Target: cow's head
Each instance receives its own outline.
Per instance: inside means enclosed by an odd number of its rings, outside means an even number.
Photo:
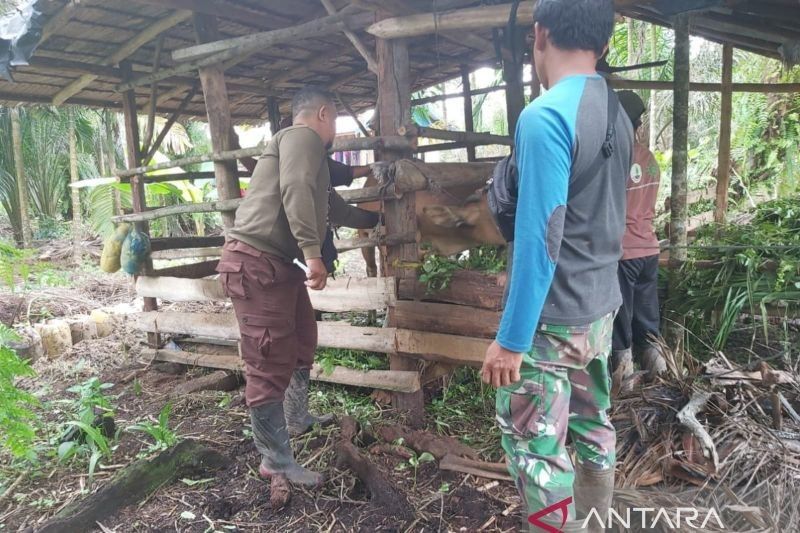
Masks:
[[[430,205],[424,207],[418,216],[418,225],[422,242],[429,242],[437,253],[444,255],[451,255],[483,244],[500,245],[506,244],[495,223],[489,210],[486,195],[482,193],[477,193],[465,201],[462,206]]]

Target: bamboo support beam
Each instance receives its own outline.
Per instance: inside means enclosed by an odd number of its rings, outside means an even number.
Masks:
[[[261,145],[255,147],[223,151],[182,158],[162,163],[125,170],[120,170],[116,175],[123,178],[145,173],[212,161],[229,161],[252,157],[258,157],[262,155],[265,147]],[[411,142],[406,136],[393,136],[346,139],[338,139],[334,141],[332,151],[353,151],[382,149],[380,148],[402,149],[411,148]]]
[[[456,30],[477,30],[496,27],[502,27],[508,24],[511,7],[510,3],[500,5],[461,9],[440,13],[423,13],[409,16],[388,18],[375,23],[365,30],[379,39],[399,39]],[[525,1],[518,4],[517,19],[519,25],[531,25],[533,21],[534,1]]]
[[[32,242],[32,233],[29,214],[28,182],[25,170],[22,145],[22,136],[20,118],[20,108],[15,106],[10,108],[9,112],[11,124],[12,142],[12,151],[16,176],[17,195],[21,228],[21,232],[22,244],[24,248],[30,247]]]
[[[213,171],[200,171],[196,172],[183,172],[163,174],[147,175],[142,176],[141,182],[145,183],[159,183],[179,181],[212,180],[216,177],[215,176]],[[120,183],[130,183],[130,176],[119,178]],[[250,176],[242,176],[246,178]]]
[[[730,184],[731,158],[732,101],[733,46],[724,44],[723,51],[721,108],[720,115],[720,129],[718,155],[716,202],[714,219],[717,224],[725,224],[728,205],[728,195]]]
[[[465,131],[470,133],[474,133],[474,114],[469,67],[463,66],[461,70],[464,115]],[[467,158],[469,162],[474,162],[476,158],[476,150],[474,145],[467,146]]]
[[[102,61],[104,65],[112,66],[119,63],[130,56],[145,44],[151,41],[165,31],[189,19],[192,15],[192,11],[180,10],[162,19],[146,28],[124,44],[115,52]],[[52,105],[60,105],[96,80],[98,76],[93,74],[85,74],[57,93],[52,100]]]

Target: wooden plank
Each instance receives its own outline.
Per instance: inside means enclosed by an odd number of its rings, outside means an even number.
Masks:
[[[411,393],[420,390],[419,374],[415,372],[402,371],[370,370],[362,371],[339,366],[335,366],[328,375],[319,365],[315,364],[311,370],[311,380],[376,389]],[[147,349],[142,351],[143,357],[148,358],[152,361],[170,362],[202,367],[217,368],[236,371],[243,371],[243,364],[239,356],[230,356],[197,354],[181,351]]]
[[[731,158],[732,101],[733,46],[726,44],[723,48],[722,85],[718,158],[716,201],[714,217],[715,223],[725,224],[728,206],[728,196],[730,184]]]
[[[224,236],[206,236],[200,237],[193,236],[189,237],[179,237],[157,238],[151,239],[151,251],[171,250],[185,248],[221,247],[224,243]]]
[[[494,338],[500,321],[501,313],[497,311],[482,309],[459,305],[400,300],[389,311],[394,317],[399,327],[436,333],[441,333],[474,337]]]
[[[165,31],[189,19],[192,13],[186,10],[180,10],[152,24],[148,25],[145,29],[122,45],[112,54],[107,57],[102,63],[108,66],[112,66],[126,59],[145,44],[151,41]],[[97,79],[97,74],[85,74],[57,93],[52,100],[53,105],[60,105]]]
[[[448,287],[439,291],[429,292],[424,284],[415,279],[401,280],[398,292],[399,298],[449,303],[496,311],[500,309],[506,281],[505,275],[494,275],[470,271],[455,271]]]
[[[383,277],[379,278],[341,278],[329,281],[323,291],[309,291],[313,307],[317,310],[328,312],[363,311],[382,309],[392,306],[396,301],[396,295],[394,278]],[[174,302],[185,301],[227,301],[220,283],[215,279],[186,279],[170,277],[138,277],[136,284],[137,296],[159,298]]]
[[[172,277],[194,279],[204,278],[209,276],[216,275],[216,268],[219,260],[211,260],[209,261],[174,266],[152,271],[151,275],[159,277]]]
[[[415,331],[406,329],[397,329],[396,333],[397,351],[417,358],[432,361],[440,361],[461,363],[471,366],[478,367],[482,365],[486,351],[491,343],[490,339],[482,339],[435,333]]]
[[[163,250],[151,253],[151,258],[155,260],[170,260],[196,258],[211,257],[220,257],[222,253],[222,247],[210,247],[208,248],[195,248],[173,249]]]
[[[138,315],[137,326],[142,331],[159,333],[182,334],[231,340],[239,340],[240,332],[235,315],[231,313],[190,313],[168,312],[151,312]],[[364,327],[352,326],[348,324],[321,321],[317,323],[318,329],[318,346],[323,347],[359,350],[382,353],[395,353],[395,332],[394,328]]]
[[[501,5],[462,9],[441,13],[428,13],[384,19],[373,24],[366,29],[367,32],[381,39],[398,39],[456,30],[477,30],[495,27],[503,27],[508,24],[511,7],[510,3]],[[533,24],[534,1],[524,1],[519,4],[517,15],[517,21],[520,26]]]

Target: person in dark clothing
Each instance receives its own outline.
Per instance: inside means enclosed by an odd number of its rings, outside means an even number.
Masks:
[[[618,276],[623,303],[614,322],[612,367],[617,379],[623,379],[632,374],[634,359],[651,378],[667,369],[665,360],[652,341],[659,336],[660,319],[657,286],[658,275],[659,243],[653,225],[660,180],[660,169],[654,156],[644,144],[637,142],[634,147],[633,162],[626,183],[626,227],[623,239],[623,255],[618,267]],[[633,91],[619,91],[618,96],[622,106],[637,131],[641,127],[643,115],[646,108],[640,97]]]

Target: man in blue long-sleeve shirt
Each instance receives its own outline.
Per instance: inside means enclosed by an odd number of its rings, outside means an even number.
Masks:
[[[510,470],[535,525],[554,525],[563,531],[582,531],[582,520],[594,506],[603,517],[613,489],[615,433],[606,413],[610,405],[608,363],[614,314],[621,303],[617,269],[625,223],[625,181],[621,179],[630,167],[634,133],[628,117],[613,106],[605,80],[596,73],[595,64],[605,51],[614,25],[613,0],[539,0],[535,6],[534,56],[537,73],[547,92],[526,107],[519,119],[516,134],[516,152],[519,180],[513,261],[507,301],[496,340],[487,351],[481,377],[497,388],[497,417]],[[577,461],[574,468],[565,446],[568,433],[575,447]],[[601,148],[612,130],[610,155]]]

